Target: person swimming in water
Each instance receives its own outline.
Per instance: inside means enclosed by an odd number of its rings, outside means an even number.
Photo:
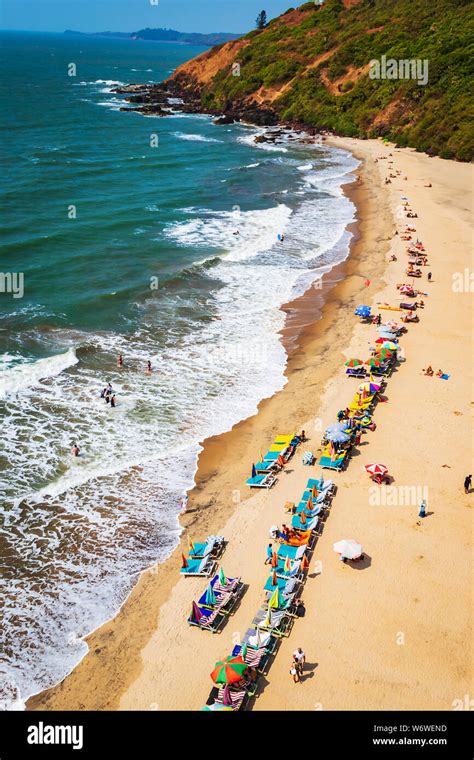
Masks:
[[[119,356],[117,360],[117,365],[120,369],[123,365],[123,359],[122,354],[119,354]]]
[[[151,372],[152,371],[152,367],[151,362],[149,359],[147,362],[147,372]]]
[[[78,457],[80,454],[80,450],[76,443],[73,443],[71,450],[72,457],[73,456]]]
[[[105,388],[101,391],[100,396],[101,399],[105,398],[107,390],[107,388]]]
[[[110,399],[110,404],[112,408],[115,408],[116,404],[115,398],[115,394],[113,394]]]

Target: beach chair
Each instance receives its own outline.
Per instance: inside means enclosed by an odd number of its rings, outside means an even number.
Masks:
[[[225,544],[225,539],[221,536],[209,536],[204,543],[192,543],[192,547],[189,551],[189,557],[192,559],[201,559],[210,555],[215,559],[221,554]]]
[[[269,475],[278,471],[281,470],[281,466],[274,460],[270,460],[266,461],[264,460],[259,462],[254,465],[257,475]]]
[[[342,470],[347,459],[348,450],[346,449],[335,458],[331,458],[329,445],[325,450],[319,462],[319,464],[322,468],[331,469],[338,471]]]
[[[229,692],[231,703],[230,705],[233,711],[237,711],[240,710],[244,701],[248,697],[248,693],[246,689],[241,689],[237,690],[233,689],[229,689],[228,694]],[[219,689],[219,697],[215,700],[215,704],[224,705],[224,688]]]
[[[187,559],[187,567],[180,569],[180,573],[185,576],[201,576],[208,577],[214,572],[217,563],[211,558],[208,556],[201,559]]]
[[[306,490],[311,490],[314,486],[318,491],[318,496],[323,493],[331,494],[335,492],[335,485],[334,481],[330,479],[325,481],[321,484],[321,480],[310,478],[307,483]]]
[[[255,628],[251,628],[247,630],[242,640],[242,644],[246,644],[250,648],[257,650],[264,648],[267,653],[271,655],[275,652],[276,646],[279,639],[273,635],[270,631],[260,629],[257,627]]]
[[[287,577],[280,577],[275,573],[276,576],[277,586],[273,585],[273,573],[269,576],[263,590],[270,592],[270,594],[274,592],[276,587],[278,587],[279,591],[285,596],[289,595],[293,592],[297,585],[300,581],[294,577],[289,578]]]
[[[249,478],[245,483],[251,488],[271,488],[276,481],[276,476],[272,473],[264,475],[258,475],[254,477]]]
[[[288,557],[293,560],[301,560],[306,551],[306,546],[290,546],[286,544],[281,544],[276,551],[278,559],[284,559]]]
[[[285,558],[279,558],[278,565],[274,570],[277,576],[283,578],[287,580],[294,577],[298,580],[302,580],[302,576],[300,570],[301,564],[301,560],[291,560],[291,566],[290,570],[285,571],[284,567],[285,563]]]
[[[225,617],[219,609],[212,610],[205,608],[197,607],[199,614],[195,619],[191,614],[188,618],[187,621],[189,625],[198,627],[203,630],[208,630],[214,633],[218,631],[219,628],[225,619]]]
[[[264,674],[270,657],[270,654],[264,646],[257,649],[247,646],[247,651],[244,660],[249,666],[256,669],[259,673]],[[244,645],[235,645],[232,651],[232,656],[236,657],[241,655],[242,647]]]
[[[352,377],[362,379],[366,378],[367,372],[364,367],[357,367],[355,368],[347,368],[346,370],[346,374],[348,377]]]
[[[216,593],[232,593],[238,597],[240,596],[243,590],[243,584],[240,577],[232,578],[227,578],[227,583],[224,585],[220,584],[219,575],[215,575],[215,577],[210,581],[210,585]]]
[[[310,530],[314,531],[318,524],[318,517],[314,517],[308,520],[304,523],[301,522],[300,514],[292,516],[291,527],[301,530]]]
[[[215,592],[216,600],[215,604],[206,604],[207,591],[205,591],[199,599],[198,604],[201,608],[220,612],[225,615],[230,614],[238,600],[237,595],[229,592]]]
[[[293,434],[287,435],[278,435],[276,436],[274,441],[274,445],[283,445],[281,444],[288,446],[290,443],[294,438],[296,434],[294,432]]]
[[[261,629],[271,631],[273,635],[280,637],[289,635],[289,631],[291,619],[286,610],[269,610],[262,607],[257,612],[251,624],[254,625]]]

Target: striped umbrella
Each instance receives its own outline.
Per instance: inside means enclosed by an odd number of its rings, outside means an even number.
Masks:
[[[378,474],[384,475],[384,474],[388,473],[388,468],[384,464],[378,463],[373,463],[365,465],[365,469],[368,473],[373,475]]]
[[[216,663],[214,669],[210,675],[213,681],[217,684],[230,684],[240,680],[247,667],[247,665],[241,656],[234,657],[229,656],[222,660],[217,662]]]
[[[381,388],[382,387],[378,384],[369,382],[367,382],[360,385],[359,386],[359,390],[363,391],[367,391],[370,393],[374,393],[378,392]]]
[[[355,358],[353,358],[345,362],[345,366],[352,368],[355,368],[362,365],[363,364],[362,360]]]
[[[393,352],[388,349],[384,348],[380,348],[375,352],[374,357],[383,361],[393,356]]]
[[[366,365],[373,367],[380,367],[382,362],[374,357],[372,357],[365,362]]]
[[[395,351],[398,349],[398,345],[392,342],[387,340],[382,344],[382,348],[387,348],[391,350]]]

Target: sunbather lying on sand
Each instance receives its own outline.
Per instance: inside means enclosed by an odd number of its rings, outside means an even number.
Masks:
[[[425,375],[428,376],[433,376],[434,372],[430,364],[427,368],[422,370]]]

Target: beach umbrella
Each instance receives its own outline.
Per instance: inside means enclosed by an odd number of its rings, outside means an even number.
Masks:
[[[182,569],[185,569],[189,567],[188,561],[187,560],[183,552],[182,554]]]
[[[279,586],[278,585],[278,581],[277,578],[276,573],[277,572],[273,571],[272,576],[272,580],[271,585],[275,587]]]
[[[350,438],[350,436],[346,433],[341,430],[337,430],[327,435],[328,440],[332,442],[347,442]]]
[[[252,464],[252,473],[251,477],[254,478],[255,478],[257,473],[256,474],[256,469],[254,464]]]
[[[268,602],[268,608],[277,610],[280,609],[284,604],[284,600],[278,588],[275,589],[270,598]]]
[[[303,509],[300,515],[300,523],[303,525],[305,525],[307,521],[306,516],[304,509]]]
[[[304,554],[301,561],[301,565],[300,566],[303,571],[308,569],[309,567],[309,561],[306,555],[307,554]]]
[[[353,539],[345,539],[337,542],[333,544],[334,551],[340,554],[344,557],[348,559],[353,559],[359,557],[362,553],[362,546]]]
[[[278,556],[276,552],[274,551],[273,550],[271,562],[271,567],[273,568],[277,568],[278,566]]]
[[[306,508],[310,513],[312,510],[313,505],[312,504],[311,497],[308,497],[308,499],[306,503]]]
[[[359,305],[355,310],[354,314],[357,316],[366,317],[370,316],[371,312],[371,307],[367,305]]]
[[[312,498],[316,498],[318,494],[317,491],[316,485],[313,485],[312,490]]]
[[[405,284],[400,287],[400,293],[405,294],[412,294],[413,292],[413,286],[408,284]]]
[[[195,546],[191,538],[192,537],[189,537],[188,544],[188,548],[190,552],[194,553],[195,551]]]
[[[379,337],[379,338],[375,340],[376,345],[377,344],[381,344],[385,343],[387,339],[383,337]]]
[[[384,348],[379,348],[374,355],[374,357],[378,359],[385,360],[392,357],[393,353],[393,352],[388,349]]]
[[[247,655],[248,651],[248,648],[246,643],[244,643],[241,648],[241,652],[240,654],[242,658],[242,659],[246,660]]]
[[[203,615],[200,610],[197,604],[193,600],[192,607],[190,618],[191,622],[198,623],[199,623]]]
[[[211,584],[209,584],[206,591],[205,600],[205,604],[209,606],[213,606],[216,604],[217,600],[214,590]]]
[[[353,358],[345,362],[345,366],[352,368],[355,368],[362,365],[363,364],[362,360],[361,360],[357,358]]]
[[[375,383],[369,382],[365,382],[359,386],[359,390],[363,391],[367,391],[370,393],[375,393],[379,391],[381,387],[380,385]]]
[[[260,623],[263,628],[271,628],[272,626],[272,614],[270,606],[267,610],[264,620]]]
[[[233,703],[231,693],[229,688],[227,684],[224,689],[223,698],[222,703],[223,701],[223,705],[227,707],[231,707]]]
[[[231,712],[232,711],[232,707],[219,702],[215,702],[211,705],[207,705],[203,707],[201,711],[227,711]]]
[[[292,564],[289,556],[287,555],[285,559],[283,568],[285,573],[287,573],[291,572]]]
[[[226,586],[227,584],[227,579],[224,572],[222,567],[219,567],[218,575],[219,579],[219,582],[221,586]]]
[[[345,422],[341,422],[335,423],[331,425],[326,429],[326,433],[340,432],[342,431],[343,432],[347,429],[348,425],[347,421],[343,421]]]
[[[381,361],[377,359],[374,357],[372,357],[372,358],[366,361],[365,364],[372,367],[378,367],[381,365]]]
[[[382,344],[382,348],[387,348],[393,351],[395,351],[398,349],[398,345],[396,344],[392,341],[386,341]]]
[[[400,324],[395,321],[389,321],[384,323],[385,326],[390,328],[393,330],[397,331],[401,327]]]
[[[384,464],[378,463],[374,463],[365,465],[365,469],[368,473],[373,475],[378,474],[384,475],[388,473],[388,468]]]
[[[230,684],[239,681],[247,667],[247,665],[241,656],[234,657],[228,656],[224,659],[216,662],[214,669],[210,675],[213,681],[217,684]]]

